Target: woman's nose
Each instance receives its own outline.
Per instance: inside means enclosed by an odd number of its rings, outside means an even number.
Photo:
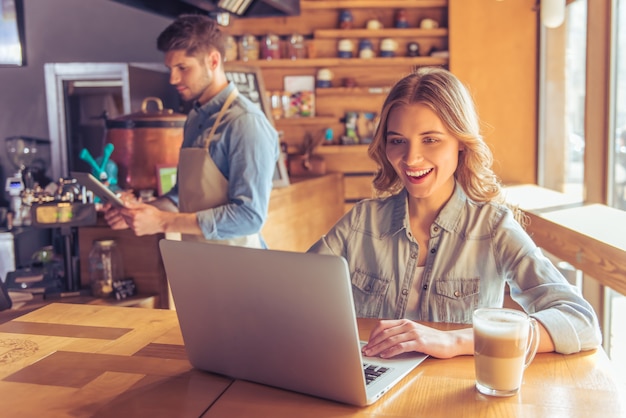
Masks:
[[[424,159],[421,147],[418,145],[410,144],[407,148],[404,158],[407,165],[412,165],[420,162]]]

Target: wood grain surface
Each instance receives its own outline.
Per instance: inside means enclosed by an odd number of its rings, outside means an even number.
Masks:
[[[175,311],[66,304],[49,305],[0,326],[0,391],[2,400],[1,417],[91,417],[131,417],[135,416],[166,417],[199,417],[228,386],[232,380],[192,369],[187,359]]]
[[[164,310],[55,303],[0,325],[0,391],[2,402],[0,417],[270,417],[274,418],[341,417],[590,417],[626,417],[625,396],[613,374],[608,358],[602,349],[567,356],[556,354],[539,354],[526,371],[520,393],[510,398],[492,398],[481,395],[474,388],[474,364],[472,355],[445,360],[429,358],[375,404],[363,409],[283,390],[194,370],[188,362],[175,311]],[[375,321],[359,318],[360,337],[366,339]],[[429,324],[445,330],[459,326],[444,324]]]

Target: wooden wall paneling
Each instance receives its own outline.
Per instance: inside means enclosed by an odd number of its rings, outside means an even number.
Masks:
[[[374,197],[375,192],[372,184],[373,174],[357,174],[353,175],[344,175],[344,193],[345,199],[349,201],[358,200],[365,198]]]
[[[316,111],[321,115],[336,115],[340,118],[344,118],[346,111],[354,111],[373,112],[380,113],[384,99],[383,95],[373,94],[360,94],[342,98],[318,95],[316,98]]]
[[[261,232],[270,249],[292,251],[305,251],[332,227],[343,214],[344,207],[342,174],[338,173],[331,173],[317,178],[299,179],[292,179],[292,183],[289,188],[272,190],[267,221]]]
[[[537,183],[537,119],[538,59],[537,55],[538,35],[538,13],[535,9],[536,0],[496,1],[470,0],[449,0],[449,23],[450,69],[469,87],[477,104],[479,115],[487,127],[484,132],[485,139],[494,152],[496,173],[507,183]]]
[[[331,70],[334,76],[332,82],[332,86],[338,88],[343,86],[343,80],[349,77],[355,80],[357,87],[366,87],[389,88],[397,81],[404,76],[410,73],[410,66],[399,66],[395,63],[388,66],[378,65],[375,67],[359,67],[343,66],[333,67]],[[348,91],[342,91],[343,99],[349,99],[354,93],[358,94],[358,90]]]
[[[543,29],[550,32],[550,36],[546,36],[545,47],[545,52],[549,59],[545,60],[545,84],[541,87],[545,90],[541,94],[540,100],[543,101],[539,117],[540,122],[541,140],[539,155],[543,158],[549,159],[549,164],[538,160],[538,183],[547,188],[559,191],[565,191],[566,175],[565,167],[567,160],[566,152],[567,148],[567,122],[564,117],[566,104],[566,79],[565,75],[566,61],[566,45],[567,39],[566,34],[567,18],[565,24],[553,29]]]
[[[328,171],[335,171],[347,173],[374,173],[377,167],[373,160],[371,160],[367,154],[367,145],[352,145],[340,147],[320,147],[316,150],[316,154],[322,155],[326,163],[326,167]]]

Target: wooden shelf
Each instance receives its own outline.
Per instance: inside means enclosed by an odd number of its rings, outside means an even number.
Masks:
[[[355,153],[362,154],[366,155],[368,150],[369,144],[358,144],[356,145],[324,145],[317,147],[313,153],[314,154],[326,155],[331,154],[350,154]]]
[[[299,153],[306,136],[318,137],[327,127],[333,130],[333,145],[320,144],[313,153],[322,155],[327,172],[339,172],[346,175],[341,179],[345,209],[351,207],[354,202],[372,196],[371,183],[372,174],[378,170],[376,163],[368,157],[368,144],[338,145],[345,130],[345,113],[351,111],[378,113],[391,87],[402,74],[407,74],[419,67],[438,66],[449,67],[450,63],[448,43],[451,31],[448,17],[450,0],[300,0],[301,16],[277,19],[249,19],[234,22],[230,29],[233,36],[249,33],[259,36],[272,32],[281,35],[283,47],[287,46],[286,35],[297,32],[306,37],[307,58],[292,60],[288,58],[270,60],[238,61],[234,63],[259,67],[269,90],[284,90],[284,77],[300,75],[316,77],[319,69],[328,68],[332,73],[332,87],[315,89],[316,110],[323,115],[311,118],[306,117],[277,119],[274,126],[283,133],[282,140],[287,146],[287,153]],[[354,44],[368,37],[374,45],[375,57],[369,59],[359,58],[355,49],[354,58],[338,58],[338,43],[340,39],[349,39]],[[397,42],[396,57],[380,57],[381,43],[386,37]],[[351,30],[338,28],[342,10],[351,10],[353,19]],[[394,28],[398,9],[406,9],[407,28]],[[422,29],[418,23],[426,18],[434,19],[441,27],[432,29]],[[409,42],[417,42],[422,56],[409,57]],[[375,17],[385,26],[380,29],[366,29],[367,22]],[[343,87],[352,80],[356,82],[355,87]]]
[[[325,29],[315,30],[313,35],[315,39],[353,38],[385,38],[383,37],[400,38],[408,37],[415,38],[438,37],[448,37],[448,28],[429,29],[411,28],[403,29],[393,28],[375,29],[374,30],[366,29]]]
[[[274,121],[276,125],[289,125],[287,126],[296,125],[300,126],[303,125],[323,125],[331,123],[335,123],[339,122],[338,118],[333,116],[317,116],[315,117],[303,117],[285,118],[275,119]]]
[[[317,97],[341,96],[352,95],[373,95],[371,94],[379,95],[386,94],[390,91],[390,87],[377,87],[371,86],[369,87],[363,86],[359,87],[340,87],[318,88],[314,91]]]
[[[323,67],[351,66],[358,67],[393,66],[422,66],[447,65],[449,61],[448,58],[434,57],[394,57],[392,58],[373,58],[369,59],[355,58],[317,58],[293,60],[288,59],[266,60],[238,61],[233,61],[234,64],[256,66],[262,68],[300,68]]]
[[[441,7],[447,7],[448,3],[448,0],[387,0],[383,1],[361,0],[302,0],[300,6],[302,10],[323,9],[341,9],[364,8],[418,8]]]

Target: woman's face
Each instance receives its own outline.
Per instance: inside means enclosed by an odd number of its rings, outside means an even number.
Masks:
[[[410,196],[420,199],[433,199],[443,204],[452,194],[454,187],[454,176],[458,163],[458,153],[462,149],[462,145],[446,128],[439,117],[428,107],[422,104],[413,104],[394,107],[388,117],[386,137],[386,155]]]

